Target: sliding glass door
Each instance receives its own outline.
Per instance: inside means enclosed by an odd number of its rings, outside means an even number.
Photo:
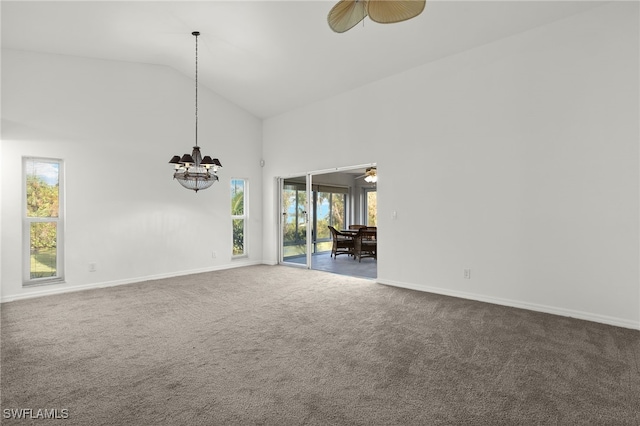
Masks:
[[[280,180],[281,184],[281,257],[282,262],[307,265],[307,237],[309,217],[308,210],[309,206],[306,185],[306,176],[297,177]]]
[[[346,221],[348,188],[320,185],[311,185],[312,190],[307,192],[306,176],[281,179],[281,255],[281,261],[291,263],[307,265],[307,252],[316,253],[330,251],[332,242],[329,225],[341,230],[345,227]]]

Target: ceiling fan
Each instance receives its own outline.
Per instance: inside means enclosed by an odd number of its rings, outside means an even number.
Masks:
[[[365,174],[356,177],[356,179],[363,178],[366,182],[371,183],[376,183],[377,181],[377,168],[375,167],[370,167],[366,169]]]
[[[330,11],[327,18],[330,28],[337,33],[342,33],[347,31],[363,20],[368,15],[372,21],[380,23],[394,23],[404,21],[419,15],[424,10],[425,6],[426,0],[340,0]]]

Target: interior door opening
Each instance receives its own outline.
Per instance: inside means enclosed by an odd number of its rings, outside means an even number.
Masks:
[[[377,193],[376,180],[371,181],[363,179],[374,165],[356,166],[309,173],[305,176],[296,176],[280,180],[281,230],[280,259],[282,263],[353,276],[375,279],[377,275],[377,257],[355,259],[353,255],[347,254],[332,256],[333,239],[329,227],[331,226],[338,230],[346,230],[359,226],[377,227]]]

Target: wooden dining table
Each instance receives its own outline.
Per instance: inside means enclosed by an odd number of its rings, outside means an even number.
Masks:
[[[353,252],[354,259],[360,261],[364,257],[372,257],[377,259],[377,228],[362,228],[360,229],[343,229],[339,231],[341,233],[354,241]],[[361,230],[364,231],[361,238],[356,238],[359,234]]]
[[[341,229],[340,232],[347,235],[351,236],[353,238],[358,234],[359,230],[360,229]],[[370,228],[366,230],[373,233],[373,238],[376,238],[377,234],[377,229],[373,228],[373,229]]]

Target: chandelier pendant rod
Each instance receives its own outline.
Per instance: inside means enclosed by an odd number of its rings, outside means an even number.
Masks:
[[[197,31],[195,31],[191,34],[194,35],[196,40],[195,47],[195,145],[198,146],[198,36],[201,34]]]

